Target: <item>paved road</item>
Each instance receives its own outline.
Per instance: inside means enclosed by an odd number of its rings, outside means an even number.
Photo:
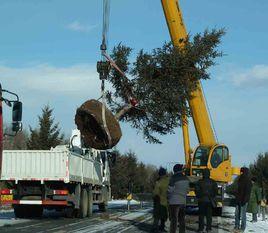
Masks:
[[[33,233],[37,232],[42,233],[48,232],[53,233],[63,233],[67,232],[78,233],[91,233],[96,232],[119,233],[124,232],[128,233],[145,232],[150,232],[152,224],[152,209],[149,205],[143,209],[139,209],[138,206],[132,207],[132,209],[129,213],[124,206],[123,207],[110,209],[107,213],[102,213],[95,211],[93,217],[84,219],[72,219],[64,218],[61,213],[51,212],[47,212],[42,219],[32,219],[20,220],[12,219],[0,228],[0,232],[10,232],[14,233],[18,232]],[[230,227],[230,220],[228,220],[228,216],[225,217],[226,223],[224,223],[223,218],[213,217],[213,232],[231,232]],[[196,232],[197,228],[198,217],[194,213],[186,216],[187,233],[191,233]],[[9,212],[0,214],[0,220],[5,218],[9,219],[12,215],[12,213]]]
[[[19,220],[15,219],[12,212],[1,213],[0,217],[0,221],[5,221],[4,225],[0,228],[0,232],[10,232],[14,233],[19,232],[40,232],[49,232],[53,233],[58,232],[62,233],[67,232],[77,232],[81,233],[86,232],[109,232],[113,233],[118,232],[148,232],[151,228],[152,213],[151,215],[152,208],[148,206],[141,210],[138,206],[133,206],[130,212],[126,210],[125,206],[121,207],[123,206],[110,209],[106,213],[102,213],[97,211],[94,212],[93,217],[89,218],[81,219],[75,219],[64,218],[62,213],[50,212],[45,212],[43,219],[27,219]]]

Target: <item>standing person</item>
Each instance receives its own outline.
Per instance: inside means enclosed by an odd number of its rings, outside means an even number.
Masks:
[[[252,213],[252,221],[250,222],[257,222],[258,206],[261,202],[261,193],[260,188],[256,181],[257,181],[257,179],[256,177],[252,177],[252,187],[249,201],[248,205],[247,210],[249,213]]]
[[[170,180],[167,193],[168,202],[169,206],[170,222],[170,233],[175,233],[177,228],[177,224],[179,220],[179,231],[180,233],[184,233],[185,231],[185,216],[186,200],[186,196],[189,190],[189,181],[187,177],[183,174],[183,165],[181,164],[176,164],[173,168],[174,173]]]
[[[203,172],[203,178],[196,183],[195,190],[196,196],[198,200],[199,214],[199,225],[198,232],[203,232],[204,228],[204,218],[206,215],[206,223],[207,221],[206,231],[208,232],[212,230],[212,213],[213,205],[215,208],[215,198],[217,194],[217,183],[212,179],[210,179],[210,170],[208,169],[204,169]]]
[[[260,208],[260,212],[262,216],[262,221],[265,221],[266,219],[266,206],[267,202],[265,188],[264,189],[265,185],[263,181],[262,183],[261,196],[262,197],[261,200]]]
[[[245,231],[246,227],[246,215],[247,207],[250,197],[252,184],[250,179],[249,176],[249,169],[246,167],[242,167],[240,170],[241,175],[236,179],[235,184],[236,187],[233,193],[235,196],[236,205],[235,214],[235,231],[239,232],[240,229],[243,233]],[[241,226],[240,223],[240,219],[241,221]]]
[[[166,169],[165,169],[161,167],[160,168],[158,172],[159,178],[155,185],[155,187],[153,192],[154,200],[154,211],[153,215],[154,219],[153,228],[153,232],[157,232],[160,231],[164,232],[165,230],[165,223],[168,217],[167,202],[167,191],[169,182],[169,178],[167,175]],[[160,228],[159,225],[159,220],[160,222]]]

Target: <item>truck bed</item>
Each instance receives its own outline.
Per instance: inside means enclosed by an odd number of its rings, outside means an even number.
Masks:
[[[46,181],[62,181],[66,183],[74,181],[77,182],[94,184],[95,185],[102,184],[102,177],[103,167],[101,161],[97,161],[89,156],[87,157],[81,155],[70,151],[66,148],[62,149],[42,150],[3,150],[2,169],[1,180],[14,180],[16,183],[21,180],[34,180],[43,182]]]

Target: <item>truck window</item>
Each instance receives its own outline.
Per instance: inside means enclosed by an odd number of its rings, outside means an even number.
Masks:
[[[218,167],[223,161],[223,148],[221,147],[217,147],[213,152],[211,159],[211,166],[214,168]]]
[[[227,148],[225,147],[223,147],[223,160],[225,161],[229,159],[229,152]]]
[[[193,159],[193,163],[191,163],[195,166],[205,166],[207,165],[209,154],[208,156],[209,150],[210,149],[203,147],[199,147],[196,151]]]

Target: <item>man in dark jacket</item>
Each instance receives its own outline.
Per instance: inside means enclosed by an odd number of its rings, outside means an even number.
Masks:
[[[240,230],[243,232],[246,228],[246,215],[247,207],[250,197],[252,185],[251,180],[249,176],[249,169],[246,167],[242,167],[240,170],[241,175],[237,178],[236,190],[234,192],[236,202],[235,219],[235,230],[239,231]],[[241,220],[241,226],[240,223],[240,218]]]
[[[180,233],[184,233],[185,231],[185,217],[186,197],[189,190],[189,181],[187,177],[183,174],[183,165],[181,164],[176,164],[173,168],[174,175],[170,178],[167,194],[168,201],[170,214],[170,233],[175,233],[177,228],[177,223],[179,219],[179,231]]]
[[[211,226],[212,224],[212,217],[213,201],[215,204],[215,198],[217,194],[217,184],[214,180],[210,179],[210,170],[208,169],[204,169],[203,172],[203,178],[196,183],[195,190],[196,196],[198,200],[199,214],[199,227],[198,231],[203,233],[204,227],[204,218],[206,215],[206,220],[207,224],[206,231],[208,232],[212,230]]]
[[[165,232],[165,223],[168,217],[167,206],[167,190],[169,182],[169,178],[167,174],[166,169],[160,167],[158,174],[159,174],[159,178],[155,185],[153,192],[154,207],[153,211],[153,215],[154,219],[152,232],[157,232],[162,231],[160,232]],[[158,226],[159,222],[160,220],[160,227]]]

